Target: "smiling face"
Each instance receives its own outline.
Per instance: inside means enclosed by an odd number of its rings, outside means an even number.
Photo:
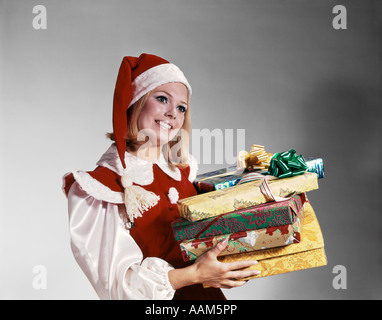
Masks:
[[[188,99],[188,92],[186,86],[180,83],[166,83],[153,90],[148,97],[138,119],[138,130],[146,129],[155,134],[157,146],[162,146],[175,137],[178,132],[182,127],[184,120],[186,111],[188,107],[187,103]]]

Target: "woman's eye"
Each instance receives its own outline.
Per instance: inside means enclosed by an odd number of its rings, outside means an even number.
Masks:
[[[183,106],[178,106],[178,110],[183,113],[187,112],[186,111],[186,108]]]
[[[159,96],[160,97],[156,97],[158,98],[156,99],[162,103],[166,103],[167,102],[167,98],[163,96]]]

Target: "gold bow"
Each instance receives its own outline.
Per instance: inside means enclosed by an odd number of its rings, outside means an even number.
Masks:
[[[252,144],[250,152],[243,150],[245,151],[240,151],[237,157],[237,166],[238,170],[242,169],[253,170],[264,170],[268,169],[272,155],[265,150],[264,146],[260,145]]]

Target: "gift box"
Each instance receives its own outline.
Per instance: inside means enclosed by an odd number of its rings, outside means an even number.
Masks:
[[[311,205],[308,201],[305,205],[303,225],[301,235],[301,241],[287,246],[256,251],[223,256],[218,257],[218,260],[225,263],[243,260],[255,260],[259,263],[248,268],[252,269],[260,270],[261,274],[243,279],[246,280],[280,274],[301,270],[323,266],[327,265],[327,260],[325,252],[323,235],[317,218]]]
[[[305,194],[294,196],[290,199],[278,202],[271,202],[223,214],[218,216],[197,221],[190,221],[183,218],[180,218],[171,223],[174,235],[174,238],[178,241],[188,240],[197,238],[200,239],[213,236],[267,228],[270,227],[284,226],[289,224],[293,224],[296,220],[303,207],[305,200]]]
[[[307,168],[307,172],[313,172],[317,174],[318,175],[318,179],[324,178],[324,169],[323,160],[324,159],[320,158],[309,157],[305,159],[306,161]]]
[[[231,166],[229,167],[197,175],[196,179],[194,181],[194,185],[199,194],[227,188],[237,185],[241,180],[244,177],[250,173],[255,172],[259,174],[265,175],[269,174],[267,170],[240,170],[235,166]],[[312,172],[317,174],[319,179],[324,178],[324,172],[323,159],[321,158],[307,157],[305,161],[307,167],[306,172]]]
[[[298,217],[293,224],[283,225],[284,226],[271,227],[255,230],[238,232],[231,234],[221,235],[205,238],[199,238],[187,240],[180,242],[180,246],[183,258],[186,261],[193,260],[201,255],[220,242],[227,238],[228,242],[227,247],[218,255],[221,256],[228,255],[237,253],[248,252],[287,245],[300,242],[301,227],[303,222],[303,210],[300,210]]]
[[[216,216],[225,213],[230,212],[269,202],[270,200],[263,192],[261,188],[262,180],[255,180],[224,189],[213,191],[182,199],[177,202],[180,216],[187,220],[196,221]],[[318,189],[317,174],[306,172],[304,174],[282,179],[270,180],[268,183],[270,191],[277,197],[287,197],[295,194],[299,194]]]
[[[198,175],[194,181],[194,185],[198,193],[202,193],[209,192],[216,190],[224,189],[235,185],[241,180],[243,176],[247,174],[247,172],[238,171],[236,167],[228,167],[222,169],[209,172]]]
[[[209,192],[214,190],[218,190],[230,187],[235,185],[249,172],[255,171],[266,174],[271,155],[265,151],[264,146],[253,144],[250,151],[240,151],[237,157],[237,165],[222,169],[198,175],[194,182],[195,186],[199,193]]]

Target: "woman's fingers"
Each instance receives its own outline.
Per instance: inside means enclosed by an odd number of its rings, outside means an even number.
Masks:
[[[258,263],[257,261],[253,260],[241,260],[237,261],[231,262],[224,263],[224,264],[228,271],[229,270],[236,270],[246,268],[254,265]]]
[[[228,272],[227,274],[227,278],[235,280],[239,280],[244,279],[250,277],[259,275],[261,272],[261,271],[253,269],[246,269],[248,270],[232,271]]]
[[[248,282],[246,281],[240,280],[242,281],[236,280],[227,280],[221,284],[221,288],[225,289],[229,289],[242,286]]]
[[[259,275],[262,272],[258,270],[252,270],[248,269],[246,270],[230,271],[225,274],[227,278],[221,281],[221,288],[223,288],[228,289],[242,286],[247,283],[247,280],[241,280],[248,278]]]
[[[225,263],[219,262],[217,258],[223,250],[227,247],[228,239],[225,239],[216,245],[198,258],[195,263],[196,271],[200,275],[201,282],[213,287],[220,288],[232,288],[244,285],[246,281],[241,279],[249,278],[260,274],[259,270],[248,268],[258,263],[257,261],[249,260],[242,260]]]
[[[220,242],[208,251],[209,254],[214,258],[216,258],[227,246],[228,242],[228,238],[227,238]]]
[[[226,277],[233,280],[237,280],[234,282],[238,282],[242,283],[241,285],[245,284],[245,280],[243,284],[242,281],[236,281],[243,279],[259,275],[261,271],[254,269],[245,269],[247,268],[257,264],[258,263],[257,261],[247,260],[241,260],[243,261],[238,261],[229,263],[225,263],[226,271],[227,269]]]

